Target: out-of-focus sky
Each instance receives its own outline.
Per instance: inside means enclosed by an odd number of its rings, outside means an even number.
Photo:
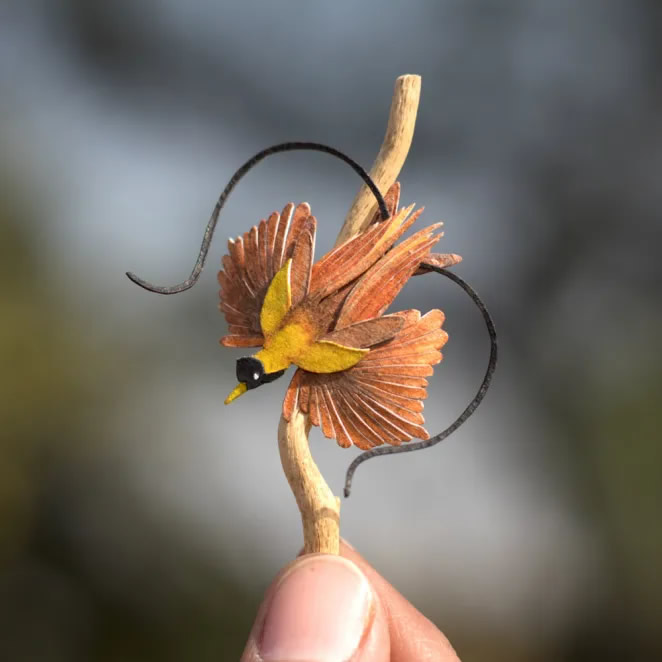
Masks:
[[[237,659],[263,587],[302,544],[298,514],[279,464],[275,432],[285,386],[283,379],[223,407],[239,353],[217,345],[226,328],[217,306],[216,272],[227,240],[291,201],[309,201],[319,222],[318,256],[330,247],[360,182],[349,168],[323,154],[293,153],[269,158],[241,182],[223,212],[208,266],[196,288],[175,298],[149,295],[125,279],[127,269],[158,283],[176,283],[188,274],[216,197],[238,165],[263,147],[290,139],[329,143],[369,167],[382,141],[395,77],[406,72],[421,74],[423,89],[414,142],[401,177],[402,201],[425,205],[424,221],[445,221],[443,249],[464,255],[457,271],[480,292],[496,318],[502,353],[492,389],[476,416],[446,442],[428,452],[376,460],[359,468],[352,497],[342,506],[342,534],[446,632],[464,659],[559,660],[651,659],[661,652],[662,578],[660,403],[660,227],[662,148],[660,9],[655,2],[616,0],[538,2],[302,3],[120,2],[9,1],[0,10],[0,268],[3,278],[0,356],[0,439],[0,621],[0,649],[11,660]],[[483,374],[489,347],[479,314],[453,284],[430,276],[409,283],[393,309],[442,307],[450,339],[430,388],[425,414],[432,433],[448,425],[473,395]],[[313,453],[334,491],[341,493],[345,468],[355,455],[312,432]]]

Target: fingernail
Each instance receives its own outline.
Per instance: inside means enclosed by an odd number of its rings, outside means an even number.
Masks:
[[[276,588],[267,612],[258,645],[263,662],[344,662],[354,654],[373,619],[373,593],[368,581],[353,563],[338,556],[318,555],[302,559],[282,577]]]

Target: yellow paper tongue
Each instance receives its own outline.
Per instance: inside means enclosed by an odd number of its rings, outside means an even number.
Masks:
[[[243,382],[238,384],[228,396],[223,403],[227,405],[247,391],[247,385]]]

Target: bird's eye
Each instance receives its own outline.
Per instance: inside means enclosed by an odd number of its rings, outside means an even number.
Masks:
[[[259,373],[255,372],[253,374],[253,379],[254,381],[258,381],[260,376]]]

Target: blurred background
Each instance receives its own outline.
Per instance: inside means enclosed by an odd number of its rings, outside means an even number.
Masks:
[[[9,0],[0,7],[0,540],[0,659],[14,662],[237,660],[265,586],[302,545],[299,516],[280,467],[275,431],[286,384],[283,380],[223,407],[240,353],[217,345],[226,328],[218,309],[215,276],[227,237],[235,236],[289,201],[309,201],[321,225],[317,256],[329,249],[360,183],[351,169],[323,154],[293,153],[271,157],[242,181],[224,210],[208,266],[197,288],[179,297],[161,297],[141,291],[123,276],[128,269],[156,283],[171,284],[187,277],[216,197],[236,168],[255,152],[278,141],[309,140],[332,144],[369,167],[381,143],[396,76],[421,73],[423,90],[414,143],[402,175],[403,201],[426,205],[425,222],[445,220],[444,250],[465,256],[457,271],[477,289],[491,308],[500,333],[500,362],[491,391],[476,415],[450,440],[425,453],[375,460],[357,470],[352,497],[342,507],[342,533],[387,578],[442,628],[465,661],[653,660],[662,658],[662,449],[661,263],[659,258],[662,154],[662,6],[655,0],[377,2],[304,3],[42,0]],[[489,346],[479,313],[453,283],[429,276],[408,283],[395,308],[444,309],[450,338],[430,389],[426,417],[431,433],[449,425],[473,395],[485,369]],[[337,495],[354,453],[313,432],[313,453]]]

